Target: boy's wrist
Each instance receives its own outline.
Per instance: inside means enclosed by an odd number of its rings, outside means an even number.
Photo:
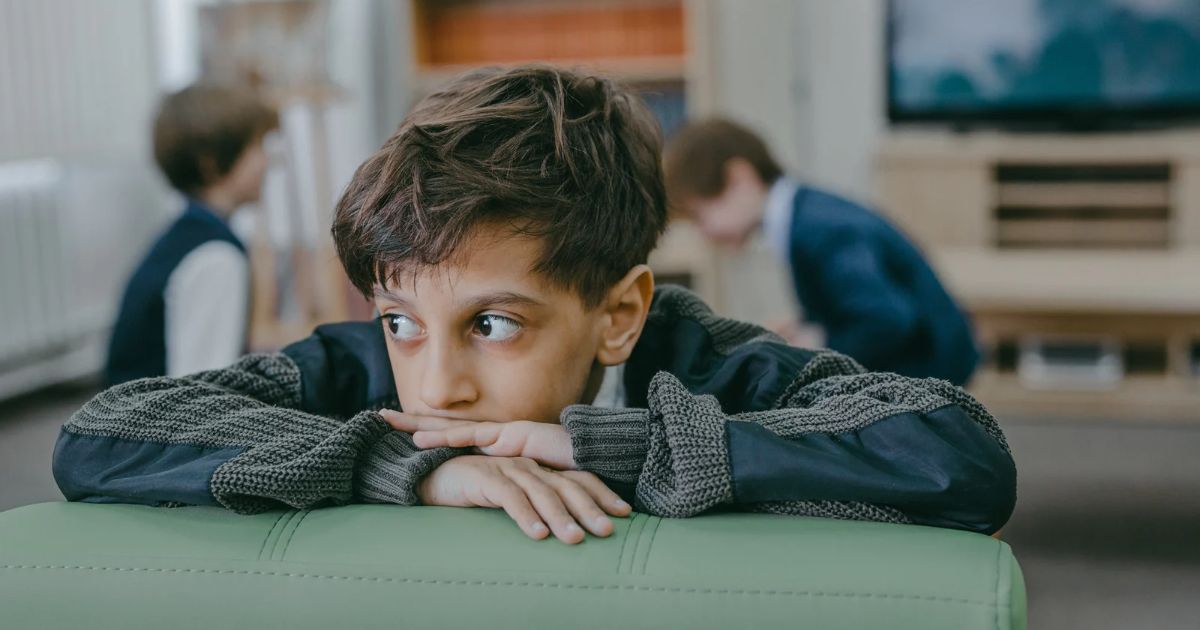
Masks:
[[[391,430],[389,426],[387,431],[365,452],[355,472],[355,494],[366,502],[414,505],[422,503],[418,493],[419,484],[437,467],[456,456],[466,453],[465,449],[443,448],[420,450],[412,442],[410,435]],[[379,422],[385,424],[381,416]]]
[[[575,464],[579,470],[591,472],[604,479],[635,485],[641,473],[647,457],[649,440],[649,410],[630,408],[604,408],[585,405],[572,405],[563,410],[560,421],[570,437]]]

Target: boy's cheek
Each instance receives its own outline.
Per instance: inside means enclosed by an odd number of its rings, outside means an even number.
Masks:
[[[594,357],[580,355],[567,349],[586,345],[587,341],[564,335],[539,334],[536,345],[507,353],[493,352],[474,356],[472,368],[460,376],[470,382],[465,386],[432,384],[431,390],[442,391],[474,392],[473,400],[438,408],[422,396],[423,381],[431,375],[426,374],[419,357],[403,353],[393,347],[389,348],[396,390],[403,410],[415,414],[447,416],[464,419],[499,422],[522,420],[557,424],[564,407],[578,403],[586,387]]]

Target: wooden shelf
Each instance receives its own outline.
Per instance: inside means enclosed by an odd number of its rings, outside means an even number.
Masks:
[[[1015,375],[986,370],[979,373],[968,388],[990,411],[1002,419],[1016,417],[1076,421],[1119,421],[1157,423],[1194,423],[1200,420],[1200,380],[1178,377],[1130,376],[1111,389],[1093,391],[1039,390],[1025,387]]]
[[[1106,183],[1089,182],[1077,183],[1033,184],[1028,183],[1000,184],[998,188],[997,203],[1001,206],[1033,206],[1045,208],[1071,208],[1083,206],[1135,208],[1166,206],[1170,204],[1169,190],[1166,185],[1154,183]]]
[[[1200,314],[1200,250],[1153,251],[1020,251],[973,248],[931,248],[929,253],[941,277],[971,311],[989,310],[1057,312],[1100,312]]]
[[[661,56],[656,57],[630,58],[589,58],[553,60],[554,65],[569,67],[578,67],[598,71],[628,84],[682,82],[686,80],[686,60],[679,56]],[[418,67],[416,74],[417,88],[421,93],[428,93],[457,76],[472,69],[478,68],[481,64],[438,64]],[[484,65],[508,66],[537,61],[546,61],[537,59],[529,59]]]
[[[471,0],[418,0],[414,5],[416,59],[419,66],[465,65],[472,66],[511,63],[532,60],[567,63],[579,60],[632,58],[682,57],[686,52],[684,8],[681,0],[632,1],[620,0],[573,2]]]
[[[1158,162],[1200,157],[1200,127],[1159,131],[1118,134],[1020,134],[985,131],[965,133],[928,130],[904,130],[891,133],[882,145],[879,160],[884,163],[896,161],[907,162],[914,159],[929,160],[958,164],[981,161],[993,162],[1118,164],[1144,162]]]

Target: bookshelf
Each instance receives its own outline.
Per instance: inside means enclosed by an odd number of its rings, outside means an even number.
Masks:
[[[689,3],[678,0],[412,0],[409,20],[414,98],[471,68],[539,61],[570,67],[581,67],[602,72],[654,97],[646,99],[665,129],[678,125],[679,102],[686,101],[689,81],[689,45],[687,9]]]
[[[536,59],[557,63],[598,60],[632,63],[651,61],[679,67],[685,54],[684,7],[679,0],[634,1],[620,0],[573,2],[473,0],[420,0],[414,4],[415,11],[417,62],[426,67],[520,62]]]

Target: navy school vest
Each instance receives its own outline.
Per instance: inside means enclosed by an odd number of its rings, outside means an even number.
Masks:
[[[110,386],[139,378],[166,375],[165,305],[164,294],[171,274],[186,256],[200,246],[211,241],[223,241],[234,245],[244,256],[245,247],[222,219],[198,201],[190,200],[184,212],[154,244],[135,270],[124,291],[117,319],[113,328],[105,370],[106,385]]]

